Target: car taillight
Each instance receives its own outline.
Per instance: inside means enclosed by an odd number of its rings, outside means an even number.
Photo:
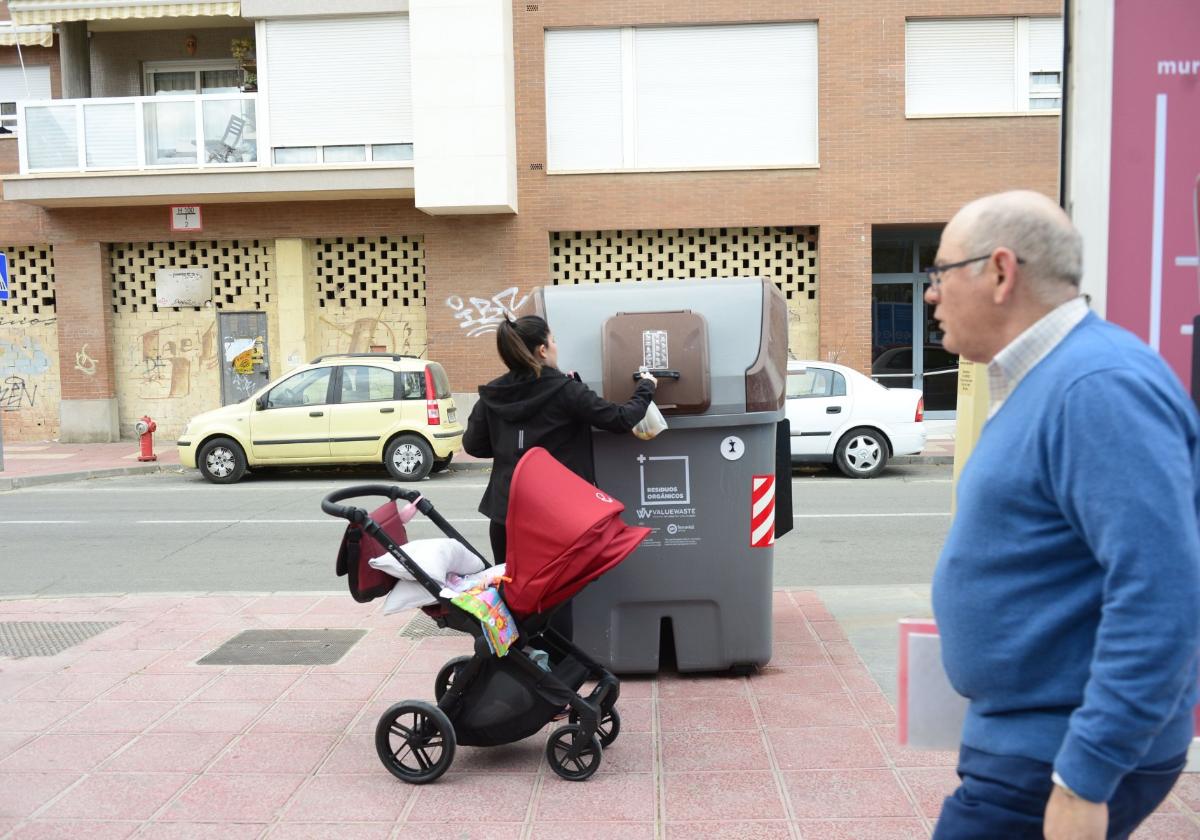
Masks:
[[[425,382],[427,413],[427,421],[429,425],[440,425],[440,410],[436,396],[436,392],[431,368],[427,366],[424,370]]]
[[[914,417],[914,422],[923,422],[924,402],[923,397],[919,398]]]

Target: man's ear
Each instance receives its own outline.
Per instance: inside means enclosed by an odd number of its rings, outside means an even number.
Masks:
[[[990,265],[995,274],[993,281],[994,285],[992,291],[994,304],[1003,304],[1012,300],[1016,289],[1018,264],[1016,255],[1010,248],[997,248],[990,259]]]

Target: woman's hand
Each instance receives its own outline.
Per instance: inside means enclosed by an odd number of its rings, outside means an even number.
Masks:
[[[651,374],[647,371],[640,371],[640,375],[642,379],[647,380],[656,388],[657,384],[657,379]]]

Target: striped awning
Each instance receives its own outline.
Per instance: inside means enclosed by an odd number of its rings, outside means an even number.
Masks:
[[[46,24],[21,26],[13,24],[9,21],[0,21],[0,46],[36,46],[49,47],[53,46],[53,26]]]
[[[177,2],[173,0],[142,0],[136,3],[129,0],[9,0],[8,5],[12,20],[18,25],[45,24],[75,21],[214,16],[241,16],[240,3],[236,0],[221,0],[217,2]]]

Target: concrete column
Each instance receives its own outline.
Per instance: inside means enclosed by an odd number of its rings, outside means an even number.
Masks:
[[[273,374],[279,375],[308,362],[317,355],[316,310],[317,305],[312,243],[301,239],[278,239],[275,244],[279,337],[279,350],[272,354],[280,363]]]
[[[90,46],[86,21],[59,23],[57,32],[59,43],[62,82],[62,99],[91,98]]]
[[[120,439],[113,359],[111,281],[108,247],[102,242],[57,242],[53,248],[54,257],[58,343],[61,373],[60,437],[62,442],[112,442]]]

